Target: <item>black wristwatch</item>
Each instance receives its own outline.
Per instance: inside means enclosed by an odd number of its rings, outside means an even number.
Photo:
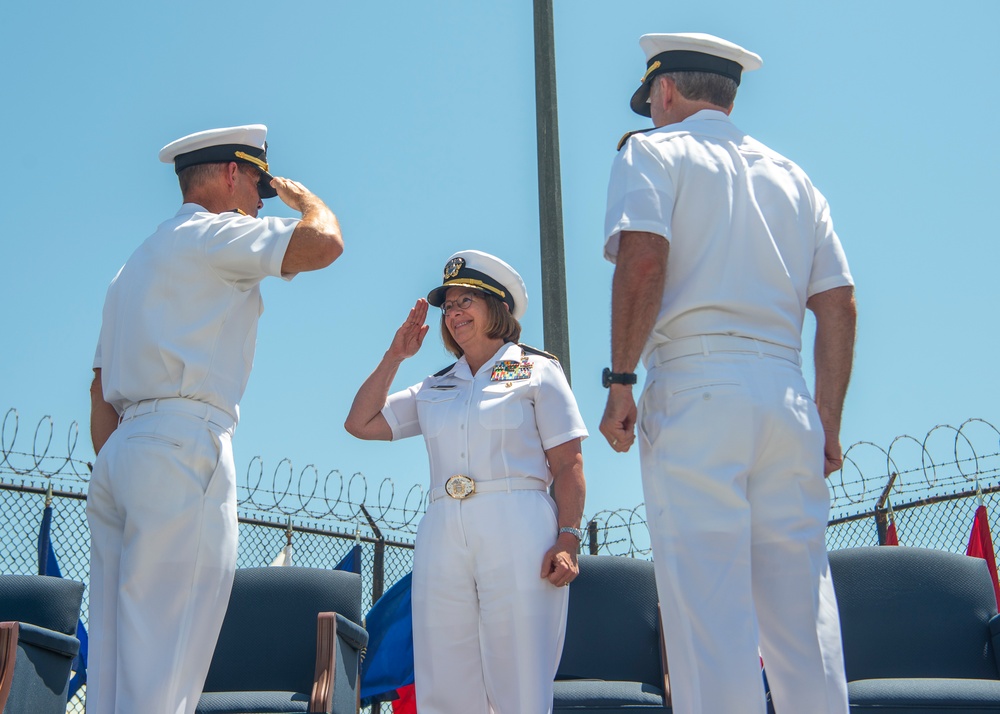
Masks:
[[[602,375],[602,383],[603,387],[608,388],[613,384],[633,385],[637,383],[637,375],[631,372],[625,373],[616,373],[611,371],[610,368],[604,368]]]

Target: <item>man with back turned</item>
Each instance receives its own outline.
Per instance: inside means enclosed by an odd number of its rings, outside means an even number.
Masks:
[[[841,467],[840,420],[852,364],[856,317],[852,278],[824,198],[797,165],[740,131],[729,118],[742,73],[762,66],[760,57],[730,42],[704,34],[658,34],[640,38],[648,66],[630,107],[653,120],[655,128],[628,137],[613,165],[608,192],[604,252],[616,266],[612,285],[612,362],[603,379],[610,392],[601,430],[615,451],[628,451],[638,434],[644,492],[663,618],[675,714],[765,714],[758,654],[759,645],[777,712],[847,714],[847,697],[838,614],[824,543],[830,501],[824,476]],[[800,368],[801,333],[806,309],[816,317],[815,394],[811,397]],[[638,409],[632,391],[640,355],[648,372]]]
[[[161,161],[175,164],[184,204],[135,251],[109,286],[94,364],[91,431],[97,457],[88,496],[87,513],[91,531],[90,652],[87,700],[88,714],[190,714],[195,711],[223,621],[235,573],[237,538],[236,489],[232,439],[254,354],[258,319],[263,309],[259,284],[268,275],[290,280],[296,273],[324,268],[342,254],[343,244],[337,219],[325,204],[298,182],[270,175],[263,124],[207,130],[171,142],[159,152]],[[276,196],[301,214],[301,219],[257,218],[264,199]]]

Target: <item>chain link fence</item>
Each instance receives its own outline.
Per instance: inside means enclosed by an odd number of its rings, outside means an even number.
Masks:
[[[831,513],[826,542],[831,550],[884,543],[887,524],[895,524],[900,545],[934,548],[965,553],[976,507],[985,503],[992,523],[1000,522],[1000,432],[989,422],[972,418],[958,427],[937,426],[921,440],[901,435],[887,448],[861,441],[846,450],[844,469],[830,476]],[[381,593],[411,570],[413,538],[427,499],[423,489],[415,486],[399,498],[388,478],[372,490],[362,473],[345,478],[337,470],[322,474],[311,465],[296,474],[286,458],[268,475],[259,457],[250,461],[238,492],[240,522],[238,567],[268,566],[290,542],[295,566],[335,568],[357,543],[362,548],[363,612],[368,610]],[[51,539],[63,577],[89,583],[89,532],[84,509],[91,463],[75,454],[79,429],[74,422],[67,431],[66,448],[53,449],[54,425],[46,416],[35,427],[30,449],[16,446],[20,427],[16,410],[10,409],[0,426],[0,555],[5,573],[37,573],[37,533],[49,490],[53,507]],[[588,517],[588,533],[582,548],[590,553],[642,558],[652,558],[643,504],[632,509],[601,510]],[[68,712],[83,712],[82,695],[71,700]],[[89,589],[85,590],[83,616],[86,624]]]

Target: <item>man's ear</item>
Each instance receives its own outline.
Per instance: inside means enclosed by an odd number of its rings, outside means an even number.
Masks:
[[[650,107],[655,102],[663,106],[668,105],[667,97],[667,93],[670,83],[664,80],[667,79],[660,74],[652,78],[649,93],[649,99]],[[659,97],[653,95],[658,93]],[[659,89],[656,88],[659,84]]]
[[[663,99],[664,106],[668,107],[674,102],[676,91],[676,86],[670,78],[664,75],[660,75],[655,79],[661,84],[661,88],[660,92]]]
[[[236,177],[239,170],[239,165],[235,162],[229,162],[226,167],[225,173],[227,188],[231,191],[235,189]]]

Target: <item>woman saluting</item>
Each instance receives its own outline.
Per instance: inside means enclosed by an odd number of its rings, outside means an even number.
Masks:
[[[566,586],[576,577],[585,491],[581,442],[588,434],[562,369],[551,355],[517,344],[528,299],[523,281],[512,267],[494,256],[471,249],[454,254],[445,266],[443,284],[416,302],[378,366],[358,392],[344,427],[361,439],[393,440],[423,434],[430,460],[430,500],[416,537],[412,586],[416,706],[420,714],[541,714],[552,710],[553,681],[563,646],[568,598]],[[411,388],[388,395],[400,362],[417,353],[429,328],[424,322],[429,304],[442,309],[441,331],[445,346],[459,360]]]

